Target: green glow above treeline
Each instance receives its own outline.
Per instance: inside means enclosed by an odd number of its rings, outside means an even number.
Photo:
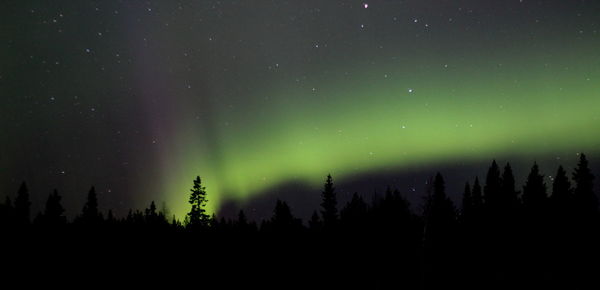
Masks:
[[[341,71],[328,78],[320,79],[315,89],[277,84],[265,89],[264,94],[276,96],[273,101],[258,104],[262,109],[248,112],[219,110],[216,121],[218,134],[211,141],[219,150],[207,146],[202,131],[193,125],[181,126],[174,140],[169,162],[165,166],[164,192],[175,213],[181,215],[187,211],[186,197],[195,174],[202,176],[208,191],[210,211],[216,210],[223,199],[233,199],[241,202],[269,188],[291,180],[302,181],[318,189],[326,173],[332,173],[338,180],[376,170],[404,168],[418,164],[438,164],[454,160],[469,161],[487,160],[509,155],[548,154],[561,150],[598,151],[600,124],[600,54],[582,52],[591,57],[566,59],[547,63],[542,59],[520,59],[500,64],[482,60],[476,60],[458,65],[430,62],[422,64],[410,63],[403,67],[383,65],[361,71],[352,71],[349,78]]]

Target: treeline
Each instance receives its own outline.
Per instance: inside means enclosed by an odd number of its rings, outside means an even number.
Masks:
[[[344,206],[339,206],[332,177],[328,175],[323,187],[321,206],[306,223],[294,216],[291,208],[285,201],[277,200],[271,219],[257,222],[248,220],[243,209],[235,219],[219,218],[206,212],[207,194],[199,176],[194,180],[189,199],[191,209],[183,222],[168,217],[152,203],[144,210],[130,211],[126,217],[116,219],[110,210],[105,216],[99,211],[96,192],[92,186],[81,212],[72,222],[67,221],[60,197],[56,190],[48,197],[44,210],[30,220],[30,205],[28,189],[25,183],[20,187],[14,202],[9,198],[0,206],[0,224],[3,232],[17,231],[70,232],[82,231],[107,233],[156,233],[198,237],[221,237],[237,241],[241,238],[269,240],[279,237],[294,237],[285,243],[276,245],[291,251],[300,251],[316,253],[326,260],[347,261],[349,266],[359,263],[378,265],[356,271],[391,278],[400,275],[404,278],[402,284],[410,288],[437,288],[451,285],[466,288],[504,288],[516,285],[534,287],[563,285],[569,287],[594,275],[599,263],[600,235],[598,201],[593,189],[594,178],[585,155],[581,153],[578,163],[571,175],[560,166],[548,185],[536,163],[531,169],[522,188],[517,188],[511,166],[507,163],[502,169],[494,160],[483,180],[476,178],[471,182],[466,182],[460,205],[456,205],[447,195],[443,176],[439,172],[431,181],[422,211],[414,211],[406,198],[396,189],[388,188],[384,195],[377,195],[368,201],[356,192]]]

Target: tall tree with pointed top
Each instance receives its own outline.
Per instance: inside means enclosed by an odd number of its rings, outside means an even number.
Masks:
[[[569,205],[572,201],[572,193],[571,184],[567,176],[566,172],[562,166],[559,166],[553,182],[551,199],[555,207],[565,207]]]
[[[546,190],[546,186],[543,175],[540,174],[538,165],[535,162],[529,174],[526,182],[523,188],[523,205],[527,211],[531,214],[535,215],[540,214],[546,205],[547,195]]]
[[[598,200],[593,190],[594,175],[592,174],[585,154],[580,154],[580,158],[578,164],[573,173],[573,179],[575,183],[574,194],[574,201],[578,212],[586,218],[590,218],[598,212]]]
[[[368,207],[361,196],[358,195],[358,193],[354,193],[352,198],[340,212],[340,218],[341,222],[345,227],[349,229],[353,229],[360,228],[365,225],[367,217]]]
[[[501,186],[502,182],[499,167],[494,159],[488,171],[486,178],[486,183],[484,187],[484,198],[485,204],[491,214],[497,214],[501,206]]]
[[[426,278],[430,283],[437,284],[436,280],[442,277],[447,278],[450,262],[454,259],[452,256],[454,244],[455,232],[456,211],[452,202],[445,193],[445,183],[441,174],[437,172],[433,186],[433,194],[429,195],[426,202],[424,215],[425,219],[424,243],[425,257],[428,267],[425,271]]]
[[[66,223],[66,218],[64,215],[65,210],[61,204],[62,197],[59,195],[57,190],[55,189],[52,194],[50,194],[48,198],[46,203],[44,212],[43,217],[45,224],[52,226],[56,226],[61,225]]]
[[[294,217],[289,206],[285,201],[277,200],[273,216],[270,223],[271,229],[279,233],[290,233],[297,232],[302,226],[300,220]]]
[[[187,215],[187,220],[188,226],[195,227],[204,227],[209,225],[210,217],[206,212],[205,207],[208,201],[206,197],[206,189],[202,184],[199,175],[193,182],[194,184],[190,195],[189,202],[191,206],[191,210]]]
[[[326,181],[324,185],[324,189],[322,193],[322,201],[321,205],[322,209],[323,225],[326,229],[334,227],[337,223],[338,219],[337,200],[334,186],[333,185],[332,176],[329,174]]]
[[[432,242],[437,243],[441,240],[448,238],[447,234],[451,231],[456,219],[456,211],[454,205],[445,192],[445,183],[441,174],[437,173],[434,182],[434,191],[432,195],[428,197],[425,208],[426,228],[425,232],[426,236],[430,238]]]
[[[15,200],[15,216],[17,224],[22,225],[26,225],[30,223],[30,209],[31,203],[29,197],[29,192],[27,186],[25,182],[23,182],[20,187],[17,196]]]
[[[98,208],[98,201],[96,191],[94,186],[92,186],[88,193],[86,202],[83,208],[81,218],[80,220],[84,223],[90,225],[94,225],[100,223],[101,217]]]
[[[516,189],[515,180],[513,172],[511,167],[509,163],[507,163],[504,169],[501,180],[501,190],[500,194],[501,202],[500,206],[501,206],[503,211],[510,214],[514,213],[516,211],[519,201],[519,193]]]

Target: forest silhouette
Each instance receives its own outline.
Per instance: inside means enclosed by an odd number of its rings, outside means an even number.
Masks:
[[[580,153],[579,161],[571,175],[560,166],[550,184],[546,184],[537,164],[533,165],[522,188],[517,188],[510,163],[501,168],[494,160],[484,178],[466,182],[461,200],[457,205],[447,196],[443,176],[439,172],[432,179],[421,212],[413,209],[407,199],[397,190],[392,188],[368,201],[357,192],[346,204],[339,207],[332,175],[327,175],[321,194],[322,204],[306,222],[294,216],[292,209],[285,201],[277,200],[271,219],[250,221],[242,209],[235,219],[207,215],[205,207],[210,197],[198,176],[188,194],[190,210],[182,222],[157,209],[154,201],[144,210],[130,210],[126,217],[118,218],[110,210],[105,214],[98,209],[98,199],[94,186],[90,189],[81,211],[71,222],[66,218],[60,194],[56,189],[49,195],[42,211],[32,217],[28,186],[23,182],[13,200],[9,197],[0,205],[0,228],[4,241],[14,240],[17,247],[43,248],[42,243],[66,244],[84,251],[112,252],[122,244],[154,250],[158,247],[184,245],[183,249],[171,249],[183,255],[193,257],[233,256],[238,255],[271,261],[271,270],[278,271],[290,264],[301,265],[307,264],[313,279],[323,279],[338,285],[362,283],[376,289],[390,284],[409,289],[460,288],[464,289],[549,288],[582,289],[597,284],[600,237],[600,217],[597,197],[593,190],[594,178],[585,155]],[[63,252],[55,255],[68,255],[63,246]]]

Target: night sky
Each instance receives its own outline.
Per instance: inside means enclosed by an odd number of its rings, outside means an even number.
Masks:
[[[36,210],[54,188],[58,188],[70,216],[80,211],[90,185],[96,185],[102,209],[112,208],[121,216],[130,208],[143,208],[153,200],[181,218],[188,209],[187,200],[194,176],[200,175],[207,189],[210,211],[218,210],[229,200],[242,207],[274,192],[305,188],[294,200],[318,200],[324,177],[331,172],[341,193],[359,190],[379,190],[388,185],[397,186],[405,195],[419,196],[425,191],[427,178],[438,170],[457,179],[449,182],[449,191],[460,192],[463,183],[478,174],[481,178],[492,159],[516,164],[517,181],[521,183],[529,166],[537,160],[550,183],[558,163],[572,169],[580,152],[585,152],[593,162],[600,159],[600,1],[475,0],[471,1],[307,1],[98,1],[81,0],[75,1],[2,1],[0,7],[0,197],[14,197],[21,181],[27,180]],[[291,203],[299,212],[311,210],[301,202]]]

